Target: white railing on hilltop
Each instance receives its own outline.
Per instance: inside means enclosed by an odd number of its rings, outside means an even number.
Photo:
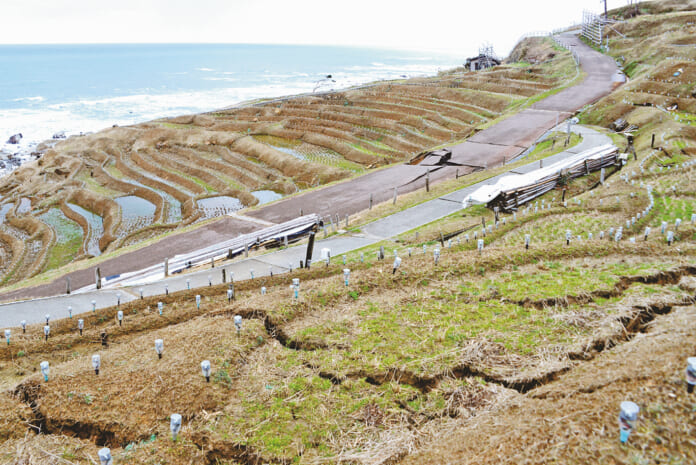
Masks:
[[[600,46],[602,42],[602,38],[604,22],[601,17],[589,11],[585,10],[583,13],[583,19],[581,31],[581,36],[592,42],[595,46]]]

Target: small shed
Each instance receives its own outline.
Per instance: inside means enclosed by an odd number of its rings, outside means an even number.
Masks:
[[[494,57],[482,54],[478,55],[478,56],[466,59],[465,68],[471,71],[477,71],[502,64],[500,60]]]

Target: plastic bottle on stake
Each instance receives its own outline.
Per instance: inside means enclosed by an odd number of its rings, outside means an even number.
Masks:
[[[101,363],[100,356],[99,354],[94,354],[92,357],[92,365],[96,375],[99,375],[100,367]]]
[[[98,451],[98,456],[101,465],[112,465],[113,463],[112,456],[109,448],[104,447]]]
[[[172,436],[172,441],[176,441],[179,432],[181,428],[182,422],[182,418],[180,414],[172,414],[170,418],[170,429]]]
[[[211,369],[211,365],[209,361],[205,360],[201,362],[201,368],[203,376],[206,378],[206,382],[209,382],[210,380]]]
[[[687,359],[686,379],[687,385],[687,392],[691,394],[694,392],[694,386],[696,386],[696,357],[691,357]]]
[[[242,327],[242,322],[243,320],[241,315],[235,315],[233,320],[238,335],[240,334]]]
[[[299,296],[300,280],[299,278],[293,278],[292,283],[294,292],[294,296],[295,300],[297,300]]]
[[[78,327],[80,334],[80,336],[82,336],[84,327],[84,320],[82,319],[78,319]]]
[[[400,257],[396,257],[394,261],[392,274],[396,274],[395,273],[400,266],[402,260]]]
[[[6,342],[8,346],[10,345],[11,331],[10,329],[6,329],[5,328],[4,333],[6,340]]]
[[[163,340],[161,339],[156,339],[154,342],[155,346],[155,350],[158,356],[158,360],[162,358],[163,350]]]
[[[620,404],[619,426],[620,428],[620,439],[621,443],[626,443],[633,429],[638,418],[638,414],[640,409],[638,405],[629,401],[625,401]]]
[[[44,381],[48,381],[49,377],[50,370],[48,361],[42,361],[40,364],[40,370],[44,377]]]

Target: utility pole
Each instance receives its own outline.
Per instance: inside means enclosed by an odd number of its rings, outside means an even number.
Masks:
[[[604,7],[605,21],[609,20],[608,19],[607,2],[607,0],[604,0]]]

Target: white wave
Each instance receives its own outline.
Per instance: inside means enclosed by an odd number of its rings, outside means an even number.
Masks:
[[[239,80],[240,79],[229,77],[206,77],[202,80],[209,81],[215,81],[234,82],[238,82]]]
[[[11,101],[18,102],[25,101],[36,102],[40,102],[45,100],[44,97],[40,96],[36,96],[32,97],[26,97],[16,98]]]
[[[210,72],[214,71],[214,69],[208,68],[202,67],[204,68],[196,68],[196,70],[206,72]]]

